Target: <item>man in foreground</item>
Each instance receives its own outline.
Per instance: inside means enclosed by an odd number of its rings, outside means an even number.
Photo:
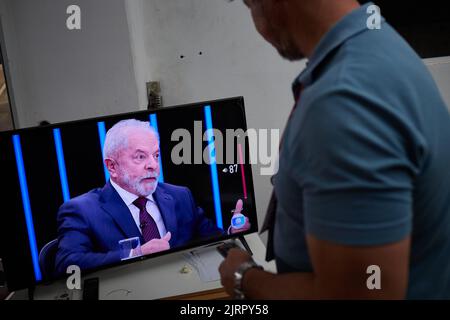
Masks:
[[[296,104],[285,131],[281,145],[279,171],[274,180],[274,191],[269,212],[269,258],[273,252],[279,274],[268,273],[256,267],[247,253],[233,248],[219,269],[223,286],[230,295],[255,299],[359,299],[450,298],[450,170],[450,116],[434,82],[426,67],[406,42],[382,19],[381,29],[370,30],[367,25],[369,4],[362,7],[354,0],[243,0],[251,12],[257,31],[288,60],[309,59],[308,65],[295,81],[293,86]],[[368,279],[372,274],[380,279],[380,285]]]

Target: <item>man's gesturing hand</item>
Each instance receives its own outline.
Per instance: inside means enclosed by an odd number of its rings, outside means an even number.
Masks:
[[[141,249],[143,255],[146,255],[167,250],[169,250],[170,246],[169,242],[171,238],[171,233],[167,232],[165,236],[163,238],[159,239],[155,239],[151,240],[143,245]]]
[[[230,229],[230,233],[232,234],[245,231],[250,229],[251,227],[251,225],[248,218],[245,215],[245,222],[243,226],[239,228],[234,228],[233,225]],[[232,220],[234,216],[235,218],[235,215],[240,214],[243,208],[243,201],[240,199],[239,199],[236,204],[235,208],[233,211],[233,215]]]

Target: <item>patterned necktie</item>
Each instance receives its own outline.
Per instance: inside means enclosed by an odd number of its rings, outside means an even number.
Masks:
[[[138,207],[140,211],[139,215],[140,223],[140,227],[145,243],[153,239],[160,239],[161,237],[158,229],[156,223],[146,209],[147,198],[143,197],[140,197],[132,203],[137,207]]]
[[[277,198],[275,193],[273,189],[267,210],[265,219],[263,225],[261,229],[261,233],[268,231],[268,238],[266,254],[266,261],[270,261],[275,258],[273,238],[274,236],[274,229],[275,221],[277,206]],[[288,119],[287,123],[288,125],[294,111],[300,102],[300,98],[303,88],[303,84],[298,84],[294,89],[294,94],[295,102]],[[280,150],[284,137],[284,132],[280,141]],[[281,155],[281,152],[278,153]]]

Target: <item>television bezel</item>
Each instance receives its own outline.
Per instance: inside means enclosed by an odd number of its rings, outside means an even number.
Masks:
[[[150,109],[134,111],[104,116],[94,117],[70,121],[48,124],[50,125],[31,127],[16,129],[0,132],[0,139],[4,136],[18,135],[32,132],[36,130],[59,128],[68,125],[74,125],[89,122],[96,122],[112,120],[115,118],[131,118],[138,116],[163,113],[171,110],[197,108],[219,103],[230,102],[236,103],[239,107],[242,114],[244,125],[243,131],[248,130],[245,108],[244,98],[242,95],[233,97],[182,104],[165,107],[157,109]],[[246,162],[244,164],[247,174],[246,175],[250,183],[247,187],[247,192],[253,200],[255,216],[251,223],[251,228],[245,231],[233,234],[227,234],[193,241],[186,245],[178,246],[165,251],[160,252],[119,261],[119,262],[100,266],[81,271],[82,277],[103,270],[111,269],[116,267],[128,265],[155,258],[176,253],[190,249],[216,244],[227,240],[239,238],[259,231],[258,222],[258,216],[254,188],[252,169],[252,164]],[[8,290],[13,291],[29,288],[33,288],[39,285],[48,285],[63,279],[67,278],[70,274],[56,276],[51,279],[44,279],[37,281],[33,275],[34,281],[23,285],[15,285],[16,282],[11,283],[8,279],[8,272],[9,264],[3,257],[2,260]],[[249,150],[248,139],[245,139],[245,150]]]

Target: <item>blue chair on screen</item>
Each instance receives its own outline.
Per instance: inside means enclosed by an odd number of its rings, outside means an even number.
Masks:
[[[54,239],[46,244],[41,250],[39,254],[39,264],[41,269],[42,275],[44,280],[50,280],[54,274],[55,266],[55,260],[58,247],[58,239]]]

